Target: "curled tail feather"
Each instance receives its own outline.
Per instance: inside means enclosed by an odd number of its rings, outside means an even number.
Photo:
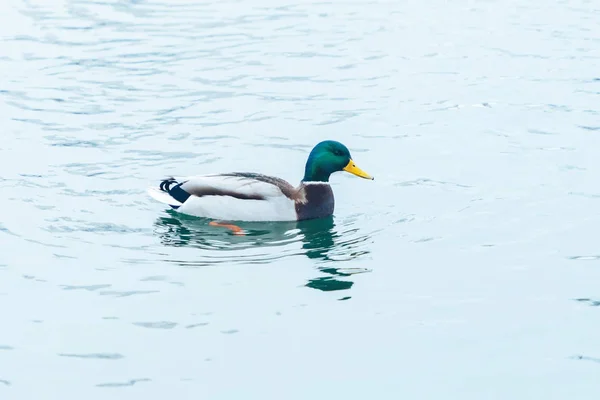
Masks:
[[[166,192],[168,193],[170,189],[170,186],[174,184],[178,184],[178,183],[173,176],[162,181],[161,182],[159,185],[159,189],[164,192]]]

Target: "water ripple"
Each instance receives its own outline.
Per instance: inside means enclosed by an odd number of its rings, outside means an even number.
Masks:
[[[134,325],[146,328],[159,329],[171,329],[175,328],[178,324],[174,322],[164,321],[159,321],[157,322],[134,322],[133,325]]]
[[[577,360],[579,360],[590,361],[596,363],[600,363],[600,357],[593,357],[581,355],[577,355],[570,358]]]
[[[65,290],[78,290],[95,291],[101,289],[107,288],[113,286],[109,284],[98,284],[96,285],[82,285],[78,286],[70,285],[62,285],[64,291]]]
[[[104,387],[111,388],[124,387],[133,386],[137,383],[142,382],[149,382],[152,380],[147,378],[142,378],[140,379],[134,379],[124,382],[116,382],[102,383],[95,385],[98,387]]]
[[[600,260],[600,255],[584,255],[580,256],[574,256],[566,257],[571,260],[590,261]]]
[[[76,358],[87,359],[93,359],[112,360],[116,360],[124,358],[124,356],[118,353],[100,353],[80,354],[64,353],[60,353],[59,356],[64,357]]]
[[[128,297],[138,295],[143,295],[159,293],[161,292],[158,290],[140,290],[118,291],[114,290],[112,291],[103,291],[99,292],[100,295],[107,296],[124,297]]]
[[[197,323],[188,325],[184,328],[189,329],[190,329],[198,327],[201,327],[209,325],[209,323],[208,322],[204,322],[202,323]]]
[[[600,300],[596,300],[588,298],[579,298],[575,299],[575,300],[582,303],[586,303],[591,306],[593,307],[597,307],[600,306]]]

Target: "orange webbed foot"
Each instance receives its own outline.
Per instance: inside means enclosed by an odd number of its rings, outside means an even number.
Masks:
[[[244,236],[246,234],[245,233],[242,228],[236,225],[232,224],[228,224],[216,221],[212,221],[208,223],[211,226],[218,227],[222,227],[230,229],[234,235],[240,236]]]

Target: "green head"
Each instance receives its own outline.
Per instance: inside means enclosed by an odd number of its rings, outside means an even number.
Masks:
[[[357,167],[354,162],[347,147],[336,141],[328,140],[319,143],[314,147],[309,156],[306,165],[303,181],[315,181],[328,182],[331,174],[340,171],[345,171],[366,179],[375,179],[368,174]]]

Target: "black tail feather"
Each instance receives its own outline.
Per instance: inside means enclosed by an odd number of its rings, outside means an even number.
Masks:
[[[170,188],[171,185],[179,183],[172,177],[162,181],[159,186],[159,189],[164,192],[169,192]]]

